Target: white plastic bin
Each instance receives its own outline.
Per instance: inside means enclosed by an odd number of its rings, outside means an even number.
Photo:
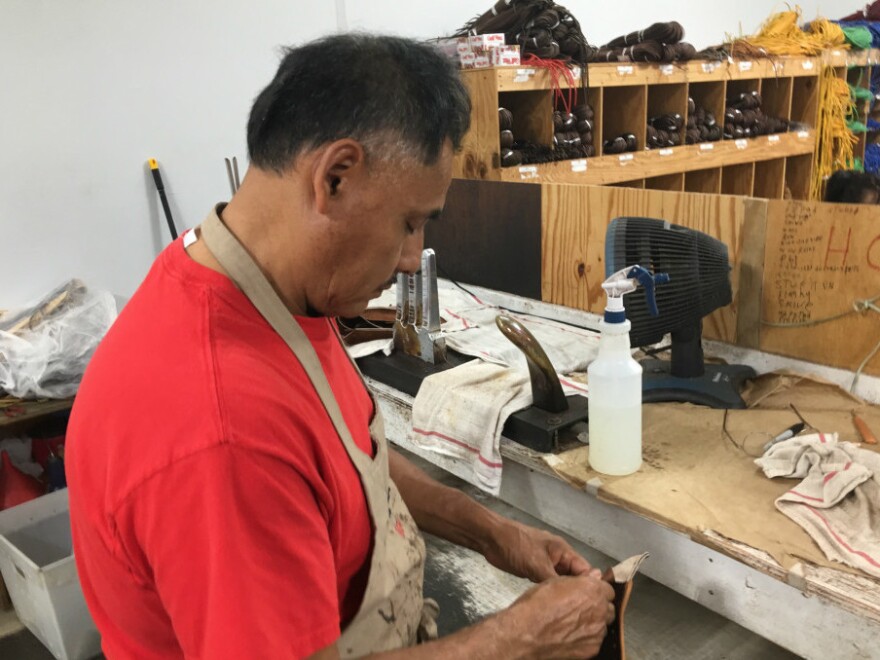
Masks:
[[[63,489],[0,512],[0,569],[18,618],[59,660],[86,660],[100,653],[100,637],[86,606],[77,574],[72,548],[67,489]]]

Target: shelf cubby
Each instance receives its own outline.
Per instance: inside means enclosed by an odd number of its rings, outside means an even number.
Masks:
[[[794,156],[786,159],[785,174],[785,191],[784,196],[797,200],[808,200],[812,168],[812,155],[808,155]]]
[[[609,184],[613,187],[630,188],[644,189],[646,187],[646,183],[645,179],[635,179],[637,180],[626,181],[613,184]]]
[[[723,121],[726,104],[726,85],[725,81],[713,81],[707,82],[692,83],[688,87],[688,94],[694,101],[697,106],[703,107],[708,111],[714,114],[716,121],[723,125]]]
[[[552,94],[548,91],[537,91],[514,93],[503,93],[498,96],[499,107],[504,107],[511,111],[513,118],[513,132],[515,140],[525,140],[546,146],[551,146],[553,137],[553,105]]]
[[[675,173],[671,174],[663,175],[647,178],[645,180],[645,188],[649,189],[658,190],[674,191],[679,192],[684,191],[685,179],[685,173]]]
[[[815,129],[818,117],[819,85],[818,77],[800,77],[793,79],[792,87],[792,100],[790,117],[791,121],[807,126],[811,129]]]
[[[684,190],[687,192],[717,194],[721,192],[721,168],[712,168],[708,169],[690,171],[685,174]]]
[[[604,89],[604,105],[602,121],[602,143],[625,134],[635,134],[637,142],[637,152],[645,149],[646,124],[648,87],[643,85],[629,87],[611,87]]]
[[[688,89],[686,84],[671,84],[667,85],[657,85],[648,87],[647,110],[647,119],[664,114],[679,114],[683,120],[682,128],[679,132],[680,144],[684,144],[685,125],[684,120],[687,116],[687,109]]]
[[[780,199],[783,197],[785,182],[785,167],[786,163],[784,158],[778,158],[755,163],[755,167],[753,193],[754,197],[773,199]]]
[[[775,79],[765,79],[761,81],[760,91],[762,99],[762,104],[761,108],[765,115],[777,118],[790,119],[792,107],[793,83],[793,78],[777,78]]]
[[[752,194],[755,177],[755,163],[745,163],[741,164],[721,167],[721,194],[732,195],[751,196]]]

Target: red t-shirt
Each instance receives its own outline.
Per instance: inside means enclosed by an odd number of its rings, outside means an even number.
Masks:
[[[334,642],[359,607],[367,577],[372,534],[368,510],[359,477],[317,395],[293,353],[229,279],[190,260],[179,239],[161,255],[96,352],[85,374],[70,420],[66,451],[74,548],[82,588],[109,658],[290,658],[307,656]],[[360,449],[373,454],[368,428],[373,404],[326,318],[297,318],[317,351],[345,419]]]

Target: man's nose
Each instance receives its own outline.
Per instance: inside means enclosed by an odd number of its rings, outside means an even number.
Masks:
[[[420,229],[408,237],[404,242],[398,266],[398,272],[414,273],[419,270],[421,263],[421,255],[424,243],[424,231]]]

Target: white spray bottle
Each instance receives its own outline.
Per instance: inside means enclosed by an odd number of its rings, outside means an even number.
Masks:
[[[625,316],[623,295],[635,291],[641,284],[645,289],[650,312],[657,315],[654,284],[669,281],[666,274],[653,275],[647,270],[638,265],[625,268],[611,275],[602,285],[608,297],[602,326],[598,357],[588,366],[589,386],[588,420],[589,426],[589,465],[598,472],[609,475],[627,475],[639,470],[642,460],[642,366],[632,358],[629,334],[631,323]]]

